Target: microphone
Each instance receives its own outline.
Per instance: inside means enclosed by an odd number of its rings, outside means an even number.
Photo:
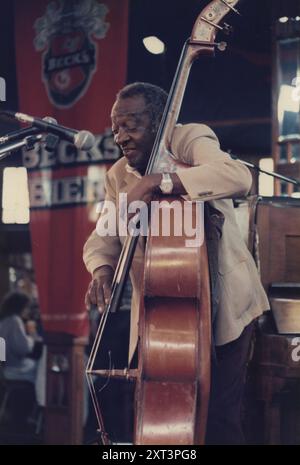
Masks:
[[[28,136],[39,134],[41,130],[32,126],[30,126],[25,128],[17,130],[8,134],[4,136],[0,136],[0,144],[9,143],[7,142],[12,142],[21,138],[24,138]],[[50,117],[44,117],[43,120],[49,123],[57,124],[57,122],[54,118]]]
[[[39,129],[32,126],[12,132],[9,134],[0,137],[0,144],[9,143],[7,142],[12,142],[21,138],[24,138],[28,136],[33,135],[40,133]]]
[[[0,112],[0,114],[17,120],[24,123],[29,123],[33,126],[39,128],[43,132],[49,132],[54,134],[74,144],[77,149],[87,151],[91,149],[95,143],[95,138],[91,132],[85,130],[79,131],[69,128],[53,123],[54,119],[49,117],[43,119],[37,118],[21,113],[6,110]]]

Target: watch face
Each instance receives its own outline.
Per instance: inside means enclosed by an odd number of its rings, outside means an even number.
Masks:
[[[163,189],[165,193],[169,193],[171,192],[173,188],[173,184],[168,181],[163,184]]]
[[[173,183],[171,178],[170,178],[169,174],[164,174],[163,177],[162,182],[161,180],[160,188],[163,193],[171,193],[173,189]]]

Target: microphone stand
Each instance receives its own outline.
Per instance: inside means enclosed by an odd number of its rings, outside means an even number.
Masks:
[[[295,185],[300,188],[300,182],[293,178],[287,177],[274,172],[269,171],[262,169],[258,166],[254,164],[240,159],[236,156],[230,154],[231,158],[235,160],[240,162],[246,166],[256,171],[273,177]]]
[[[9,144],[8,144],[3,147],[0,146],[0,161],[10,154],[10,152],[12,152],[24,147],[27,150],[32,150],[34,147],[35,143],[39,142],[42,138],[42,134],[37,134],[39,135],[34,135],[25,137],[23,140]]]

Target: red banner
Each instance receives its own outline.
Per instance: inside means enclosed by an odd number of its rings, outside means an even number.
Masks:
[[[95,222],[95,203],[103,199],[103,182],[106,169],[119,154],[114,144],[110,128],[110,112],[116,93],[125,83],[127,62],[128,0],[80,0],[28,0],[15,0],[15,25],[17,72],[20,111],[37,117],[52,116],[59,124],[80,130],[86,129],[96,134],[96,144],[87,153],[62,140],[55,151],[50,152],[42,145],[24,153],[24,166],[28,168],[31,211],[30,225],[33,255],[43,323],[45,331],[58,331],[78,336],[87,335],[87,319],[83,299],[89,279],[82,262],[82,247]]]

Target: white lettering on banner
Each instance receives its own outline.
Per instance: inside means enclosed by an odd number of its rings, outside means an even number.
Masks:
[[[98,163],[107,160],[115,160],[119,158],[120,154],[119,149],[114,142],[111,130],[107,130],[102,134],[96,136],[96,142],[92,149],[88,151],[79,150],[71,144],[65,141],[60,141],[56,150],[52,152],[46,150],[43,144],[38,144],[33,150],[27,151],[23,151],[23,165],[29,170],[51,169],[63,166],[80,165]]]
[[[46,71],[47,73],[52,72],[56,70],[67,68],[73,66],[85,64],[88,64],[91,60],[91,58],[87,52],[83,50],[83,51],[68,55],[64,57],[55,58],[55,57],[49,59],[48,63],[48,67]]]
[[[58,179],[54,179],[42,177],[29,179],[29,190],[30,204],[31,208],[43,208],[60,207],[70,205],[86,204],[88,202],[93,202],[98,201],[104,198],[103,179],[92,180],[87,177],[83,177],[77,176]]]

